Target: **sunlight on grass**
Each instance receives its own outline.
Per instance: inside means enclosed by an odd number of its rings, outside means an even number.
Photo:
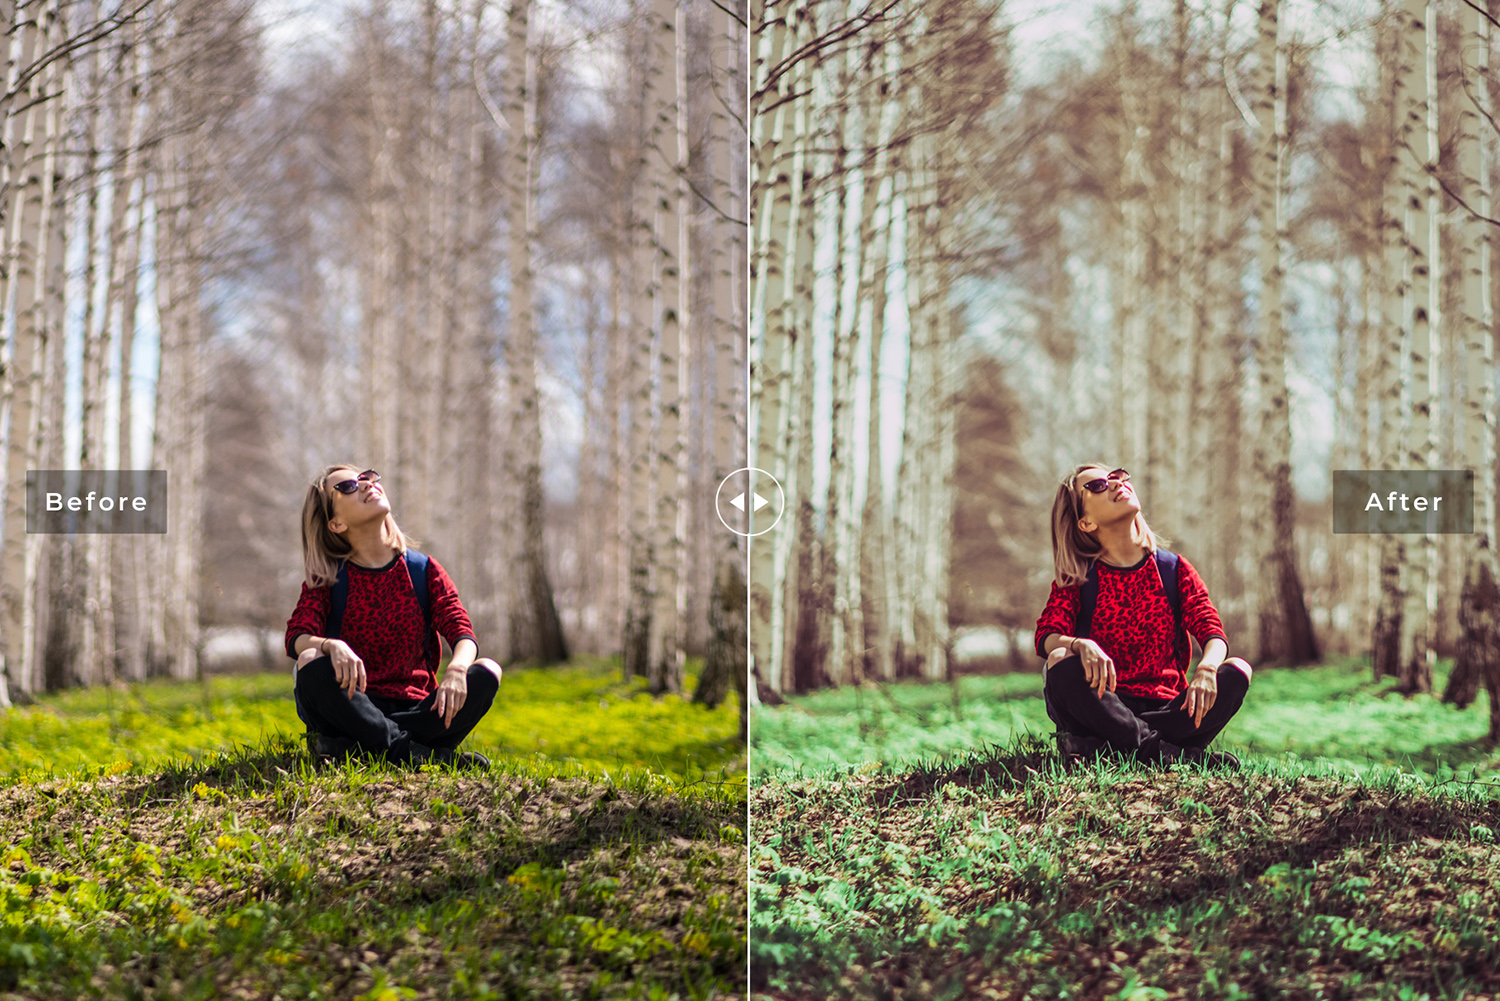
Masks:
[[[738,739],[738,707],[734,696],[712,711],[673,695],[654,700],[645,690],[644,678],[622,683],[617,662],[600,658],[582,658],[572,666],[507,670],[496,704],[463,746],[501,758],[516,758],[598,774],[650,769],[681,781],[726,779],[742,785],[745,756]],[[72,690],[44,696],[34,705],[0,712],[0,775],[69,771],[90,766],[117,772],[256,745],[275,737],[299,738],[304,731],[291,699],[292,673],[288,671],[261,675],[208,677],[198,682],[150,681],[139,685]],[[687,688],[696,684],[698,663],[689,660]]]

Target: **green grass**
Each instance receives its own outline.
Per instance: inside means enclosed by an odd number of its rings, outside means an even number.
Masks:
[[[1476,702],[1464,711],[1443,705],[1436,696],[1403,697],[1392,692],[1392,680],[1372,681],[1369,666],[1351,658],[1316,667],[1257,671],[1244,706],[1215,743],[1239,752],[1321,763],[1354,775],[1393,765],[1444,778],[1500,769],[1500,760],[1477,746],[1488,729],[1488,697],[1482,690]],[[908,683],[875,688],[830,690],[791,699],[786,707],[758,708],[752,720],[752,760],[756,773],[876,762],[916,761],[1010,743],[1024,735],[1048,735],[1055,729],[1042,704],[1040,673],[960,678],[956,697],[953,685]],[[1435,691],[1442,692],[1452,661],[1438,661]]]
[[[593,657],[568,668],[507,669],[494,706],[463,745],[496,756],[565,762],[599,774],[647,768],[683,781],[709,776],[742,783],[745,751],[738,738],[738,705],[732,698],[711,711],[676,696],[650,697],[641,678],[623,684],[617,662]],[[256,745],[269,738],[302,734],[291,696],[291,662],[284,673],[209,677],[198,683],[151,681],[140,685],[70,690],[45,696],[38,703],[0,714],[0,775],[70,770],[101,765],[116,769]],[[688,661],[688,687],[696,684],[697,661]]]
[[[1220,739],[1246,760],[1240,773],[1212,773],[1188,765],[1160,771],[1110,757],[1071,771],[1058,763],[1035,675],[962,679],[958,687],[918,684],[823,692],[755,713],[750,798],[752,987],[759,998],[1227,999],[1451,999],[1493,996],[1500,990],[1500,848],[1500,757],[1477,746],[1487,727],[1486,697],[1465,711],[1443,706],[1436,697],[1403,698],[1370,681],[1368,666],[1348,661],[1313,668],[1257,672],[1247,703]],[[1439,692],[1450,665],[1439,664]]]
[[[1500,804],[1485,787],[1433,783],[1390,769],[1361,778],[1259,757],[1232,776],[1189,767],[1157,772],[1107,758],[1077,771],[1061,771],[1050,743],[1024,737],[1010,746],[918,766],[837,768],[795,775],[773,773],[751,781],[751,886],[752,985],[758,998],[996,998],[1241,999],[1472,998],[1500,987],[1500,850]]]
[[[66,693],[0,716],[7,779],[0,780],[0,990],[31,998],[357,998],[369,1001],[439,998],[702,998],[743,995],[746,917],[743,751],[735,749],[736,706],[709,711],[677,700],[644,698],[602,662],[576,668],[507,672],[499,701],[470,744],[491,753],[497,767],[483,775],[428,768],[415,772],[364,762],[314,769],[301,747],[286,674]]]

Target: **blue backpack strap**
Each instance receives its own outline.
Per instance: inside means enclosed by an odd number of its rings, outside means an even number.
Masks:
[[[430,561],[426,555],[408,547],[405,556],[408,572],[413,584],[414,594],[422,614],[424,625],[424,651],[434,640],[430,590],[428,572]],[[441,646],[439,645],[439,657],[441,654]]]
[[[1080,605],[1075,619],[1074,636],[1078,638],[1089,638],[1098,595],[1099,583],[1097,565],[1097,558],[1090,561],[1086,579],[1080,591]]]
[[[408,547],[405,554],[407,568],[414,587],[414,595],[422,612],[425,626],[430,632],[432,628],[432,617],[430,591],[428,576],[429,559],[426,555]]]
[[[331,589],[329,610],[324,630],[325,638],[340,638],[341,626],[347,603],[349,583],[347,560],[340,562],[336,580]]]
[[[1176,632],[1180,634],[1183,628],[1183,615],[1179,576],[1179,559],[1177,555],[1158,546],[1155,556],[1160,576],[1162,580],[1168,600],[1173,612]]]

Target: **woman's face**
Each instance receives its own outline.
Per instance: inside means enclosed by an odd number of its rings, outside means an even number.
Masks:
[[[347,468],[340,468],[330,473],[324,480],[324,495],[329,498],[331,511],[330,526],[336,533],[382,521],[391,511],[390,505],[380,484],[369,480],[359,480],[358,488],[351,493],[346,494],[334,489],[334,484],[357,479],[360,471]]]
[[[1134,519],[1141,509],[1139,501],[1130,483],[1123,478],[1110,476],[1111,471],[1098,467],[1089,467],[1078,474],[1074,479],[1075,497],[1079,500],[1080,522],[1085,531],[1093,531],[1100,527]],[[1108,483],[1106,490],[1097,494],[1085,489],[1083,485],[1101,479],[1106,479]]]

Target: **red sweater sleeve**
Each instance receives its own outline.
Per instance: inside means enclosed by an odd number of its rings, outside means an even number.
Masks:
[[[459,598],[456,587],[442,566],[433,558],[429,556],[428,583],[433,625],[437,632],[448,642],[451,650],[461,640],[467,638],[477,643],[470,620]]]
[[[297,655],[293,645],[298,636],[305,634],[319,636],[323,635],[330,606],[331,588],[326,586],[310,589],[304,581],[299,600],[287,625],[285,644],[288,656],[295,659]]]
[[[1181,592],[1184,628],[1204,647],[1213,638],[1224,640],[1227,646],[1227,640],[1220,617],[1210,599],[1206,585],[1193,567],[1185,558],[1179,557],[1179,584]]]
[[[1048,601],[1037,623],[1034,643],[1037,654],[1042,657],[1047,657],[1042,645],[1047,636],[1054,633],[1069,634],[1074,627],[1080,602],[1081,591],[1079,586],[1060,587],[1054,580]]]

